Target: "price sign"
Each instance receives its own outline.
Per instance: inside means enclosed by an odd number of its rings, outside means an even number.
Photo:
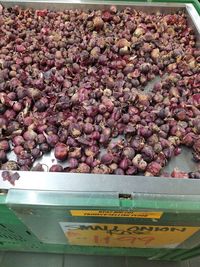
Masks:
[[[200,227],[178,226],[168,226],[146,225],[117,224],[94,223],[85,223],[65,222],[61,222],[60,224],[68,241],[69,244],[74,245],[93,246],[116,247],[121,247],[150,248],[173,248],[177,246],[183,242],[191,236],[200,229]]]

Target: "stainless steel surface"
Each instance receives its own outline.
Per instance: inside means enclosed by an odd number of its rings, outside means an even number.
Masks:
[[[101,0],[95,1],[96,2],[89,0],[68,0],[70,1],[62,0],[43,0],[45,1],[37,0],[5,0],[1,0],[0,2],[2,2],[6,7],[10,7],[16,4],[17,4],[23,7],[31,7],[36,9],[41,8],[45,9],[46,8],[53,10],[74,9],[78,8],[84,10],[93,9],[97,8],[102,10],[111,5],[115,5],[122,9],[122,8],[130,6],[134,7],[134,9],[144,11],[148,13],[157,12],[167,13],[182,9],[182,10],[189,4],[179,3],[166,3],[168,2],[159,3],[143,2],[145,3],[139,2],[129,2],[125,3],[122,1],[106,1],[106,2]],[[150,10],[149,7],[153,7]]]
[[[0,177],[0,189],[8,189],[12,188],[21,189],[50,190],[61,190],[75,192],[108,192],[129,193],[133,192],[163,194],[196,195],[200,194],[199,180],[158,178],[138,176],[124,176],[83,174],[61,173],[19,172],[20,178],[14,187],[8,182],[4,181]],[[80,8],[81,9],[103,9],[107,6],[114,4],[121,8],[125,6],[131,6],[137,10],[141,10],[148,13],[154,13],[158,12],[163,13],[173,13],[182,10],[186,12],[189,25],[195,30],[197,41],[197,45],[200,46],[200,17],[192,4],[166,3],[138,3],[110,2],[96,1],[98,2],[76,0],[72,1],[58,1],[54,0],[38,1],[19,1],[21,0],[12,1],[6,0],[8,1],[0,1],[4,6],[9,7],[16,4],[25,7],[31,7],[36,9],[45,8],[57,10]],[[194,170],[197,166],[191,160],[192,157],[188,150],[184,150],[180,157],[173,158],[166,169],[171,170],[177,166],[186,171]],[[51,155],[45,156],[43,158],[42,163],[49,165],[56,161],[54,160],[52,152]]]
[[[197,37],[196,42],[197,47],[200,48],[200,17],[197,12],[193,6],[194,5],[189,4],[185,6],[187,7],[186,8],[188,15],[188,24],[193,28],[195,33]]]
[[[53,190],[55,191],[58,190],[80,192],[111,192],[128,193],[135,192],[169,194],[199,195],[200,191],[199,180],[183,179],[179,179],[156,177],[121,176],[105,175],[83,174],[63,173],[56,173],[24,172],[19,172],[21,177],[16,183],[16,185],[14,186],[7,182],[0,181],[0,187],[6,189],[14,188],[17,189]]]

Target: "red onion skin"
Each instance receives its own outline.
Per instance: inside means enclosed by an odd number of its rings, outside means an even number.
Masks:
[[[171,174],[171,177],[176,178],[188,178],[188,176],[189,178],[188,173],[178,170],[180,169],[175,168]]]
[[[4,181],[8,180],[9,182],[10,178],[10,172],[8,171],[3,171],[2,174],[3,181]]]
[[[18,166],[17,162],[13,161],[9,160],[11,161],[8,161],[2,165],[1,170],[18,170]]]
[[[13,186],[15,185],[15,181],[19,179],[20,177],[19,173],[18,172],[14,172],[14,173],[10,171],[3,171],[2,173],[2,177],[5,182],[6,180],[10,182]]]

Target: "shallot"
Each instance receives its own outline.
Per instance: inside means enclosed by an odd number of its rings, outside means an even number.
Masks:
[[[49,172],[67,172],[105,174],[159,176],[162,170],[174,156],[181,154],[183,145],[192,149],[194,161],[200,162],[200,95],[199,91],[200,79],[200,55],[193,32],[187,23],[187,15],[181,11],[175,14],[147,14],[129,7],[119,9],[115,6],[108,7],[104,10],[96,10],[82,11],[81,9],[60,11],[36,10],[29,8],[23,9],[17,6],[7,8],[0,5],[0,29],[1,33],[0,46],[0,161],[3,178],[13,182],[20,177],[16,174],[11,174],[12,170],[32,170],[43,171],[42,157],[46,154],[54,154],[55,162],[50,168]],[[186,174],[178,170],[174,170],[171,176],[177,178],[199,178],[199,171],[194,171]],[[145,87],[151,80],[154,84],[149,91]],[[14,152],[15,160],[10,160],[10,152]],[[155,76],[160,76],[160,81],[154,83]]]

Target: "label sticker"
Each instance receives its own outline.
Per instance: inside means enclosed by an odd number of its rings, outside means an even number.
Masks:
[[[122,211],[96,210],[71,210],[70,212],[72,216],[76,216],[101,217],[115,217],[134,218],[138,218],[155,219],[160,219],[163,213],[164,212],[148,212],[130,211]]]
[[[60,225],[70,245],[94,246],[115,247],[121,247],[150,248],[172,248],[176,247],[187,239],[200,229],[200,227],[176,226],[168,226],[146,225],[107,224],[101,223],[90,223],[60,222]]]

